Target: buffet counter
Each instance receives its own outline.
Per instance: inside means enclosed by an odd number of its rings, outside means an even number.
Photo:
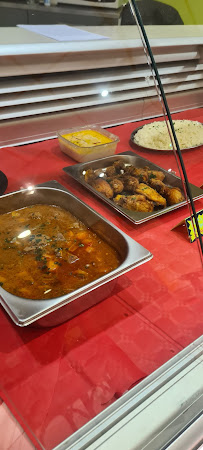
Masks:
[[[67,322],[54,328],[20,328],[14,325],[5,312],[1,308],[0,321],[2,336],[0,354],[0,378],[1,398],[10,409],[36,447],[50,450],[76,431],[132,388],[190,344],[202,334],[203,309],[202,298],[202,266],[196,243],[191,244],[186,236],[172,229],[190,213],[186,206],[139,225],[135,225],[106,205],[66,175],[63,171],[63,167],[75,164],[73,160],[61,153],[57,139],[15,147],[0,148],[1,162],[1,169],[8,177],[8,192],[53,180],[57,181],[152,253],[154,259],[118,278],[111,294],[103,301]],[[203,183],[201,156],[203,147],[182,152],[188,176],[190,182],[200,187]],[[172,152],[142,151],[137,148],[136,153],[165,169],[178,173],[175,159]],[[114,127],[110,131],[121,138],[116,153],[132,150],[129,144],[129,138],[135,127],[134,122]],[[174,119],[187,119],[203,121],[202,108],[173,115]],[[197,211],[203,208],[203,199],[195,203]],[[11,419],[7,419],[5,426],[9,427]],[[143,120],[135,126],[148,122]],[[29,444],[25,444],[25,449],[29,448]]]

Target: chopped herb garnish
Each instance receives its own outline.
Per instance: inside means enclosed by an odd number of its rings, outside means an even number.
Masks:
[[[85,244],[81,243],[80,242],[79,247],[84,247],[84,245]]]
[[[37,260],[35,261],[41,261],[42,259],[42,249],[39,247],[38,246],[35,250],[36,255],[35,259]]]
[[[60,262],[56,261],[55,260],[54,264],[57,265],[61,266],[62,264]]]

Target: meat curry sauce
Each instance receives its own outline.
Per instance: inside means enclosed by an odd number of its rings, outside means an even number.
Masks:
[[[58,297],[69,293],[116,269],[120,263],[119,255],[111,246],[88,228],[68,211],[57,206],[44,205],[38,204],[0,215],[0,285],[7,291],[17,296],[32,299],[48,299]]]

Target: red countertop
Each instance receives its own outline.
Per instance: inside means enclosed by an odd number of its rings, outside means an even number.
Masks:
[[[71,434],[109,405],[125,392],[172,357],[202,334],[203,312],[202,294],[203,288],[203,275],[200,257],[196,243],[192,244],[187,240],[170,229],[190,214],[187,206],[137,226],[120,215],[65,174],[61,168],[76,163],[61,152],[57,140],[51,140],[13,148],[0,149],[1,170],[8,176],[8,192],[50,180],[55,179],[154,254],[152,260],[122,276],[118,279],[111,296],[94,307],[58,327],[48,329],[30,328],[21,329],[14,325],[4,311],[0,310],[1,337],[0,342],[0,380],[1,396],[36,446],[49,450]],[[190,182],[199,186],[203,184],[203,147],[182,153]],[[133,150],[140,155],[166,169],[172,169],[178,174],[175,158],[172,152],[141,151]],[[121,138],[116,152],[132,150],[129,144],[130,133],[145,121],[115,127],[110,130]],[[173,115],[173,117],[203,121],[203,110],[199,109]],[[195,202],[197,211],[203,208],[203,199]]]

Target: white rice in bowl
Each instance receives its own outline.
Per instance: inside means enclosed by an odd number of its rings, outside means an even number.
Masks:
[[[134,142],[139,145],[143,147],[159,150],[171,150],[172,146],[167,127],[165,121],[156,121],[149,124],[144,125],[134,136]],[[203,124],[197,121],[183,120],[174,120],[173,122],[180,148],[181,149],[186,149],[198,146],[203,145]]]

